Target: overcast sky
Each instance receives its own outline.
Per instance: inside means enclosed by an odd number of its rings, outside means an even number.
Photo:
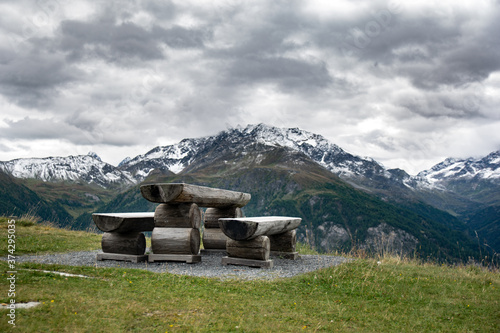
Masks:
[[[96,152],[104,161],[116,165],[124,158],[142,154],[158,145],[174,144],[184,138],[211,135],[238,125],[264,123],[281,127],[298,127],[324,136],[350,153],[371,157],[391,168],[400,167],[413,175],[448,157],[484,156],[500,147],[500,1],[420,1],[416,2],[359,0],[353,1],[229,1],[124,1],[22,0],[0,2],[0,160],[28,157],[63,156]]]

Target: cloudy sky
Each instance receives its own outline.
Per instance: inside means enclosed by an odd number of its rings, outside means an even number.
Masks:
[[[156,146],[172,144],[184,138],[211,135],[238,125],[264,123],[281,127],[298,127],[324,136],[353,154],[372,157],[388,167],[400,167],[412,174],[430,167],[447,157],[483,156],[500,147],[500,1],[420,1],[416,2],[359,0],[249,1],[173,1],[125,1],[13,0],[0,3],[0,160],[28,157],[63,156],[96,152],[104,161],[116,165],[124,158],[144,153]]]

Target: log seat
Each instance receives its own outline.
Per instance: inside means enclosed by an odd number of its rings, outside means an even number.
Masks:
[[[234,240],[242,241],[245,240],[250,240],[261,235],[269,236],[284,233],[295,229],[301,224],[301,218],[294,217],[272,216],[265,216],[263,217],[249,217],[227,218],[220,218],[219,221],[220,227],[226,236]]]
[[[104,232],[115,232],[122,233],[135,232],[152,231],[155,225],[154,218],[154,212],[139,212],[137,213],[96,213],[92,214],[93,221],[100,230]]]
[[[220,218],[219,221],[220,229],[229,239],[226,244],[228,256],[223,258],[222,265],[244,265],[253,267],[272,268],[274,263],[269,259],[269,255],[272,254],[288,259],[294,260],[299,258],[298,254],[295,250],[296,242],[296,228],[301,224],[301,218],[277,216],[266,216],[262,217],[250,217]]]

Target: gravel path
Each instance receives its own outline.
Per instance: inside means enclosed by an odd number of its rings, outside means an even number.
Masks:
[[[162,273],[166,272],[175,274],[205,277],[211,277],[224,279],[231,278],[249,280],[260,279],[269,280],[280,278],[290,277],[327,267],[339,265],[350,260],[343,257],[334,256],[312,255],[301,255],[301,258],[297,260],[289,260],[272,257],[274,264],[273,269],[264,269],[230,265],[224,266],[220,262],[225,253],[223,252],[212,252],[202,253],[202,259],[201,263],[188,264],[180,262],[160,262],[150,263],[146,262],[134,263],[129,262],[108,260],[100,261],[96,261],[96,254],[103,251],[84,251],[59,254],[37,255],[21,256],[16,258],[16,262],[33,262],[47,264],[57,264],[75,266],[112,267],[143,269],[153,272]]]

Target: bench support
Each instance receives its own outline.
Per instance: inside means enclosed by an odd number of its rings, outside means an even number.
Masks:
[[[98,253],[96,257],[97,261],[109,260],[124,261],[128,261],[136,263],[149,260],[148,259],[148,255],[132,255],[113,253]]]
[[[192,255],[172,254],[149,254],[148,258],[148,262],[169,261],[177,261],[189,263],[189,264],[194,263],[201,262],[201,256],[199,255]]]
[[[222,258],[222,265],[237,265],[253,267],[272,269],[274,265],[273,260],[267,259],[269,260],[257,260],[251,259],[239,258],[229,257],[227,256]]]

